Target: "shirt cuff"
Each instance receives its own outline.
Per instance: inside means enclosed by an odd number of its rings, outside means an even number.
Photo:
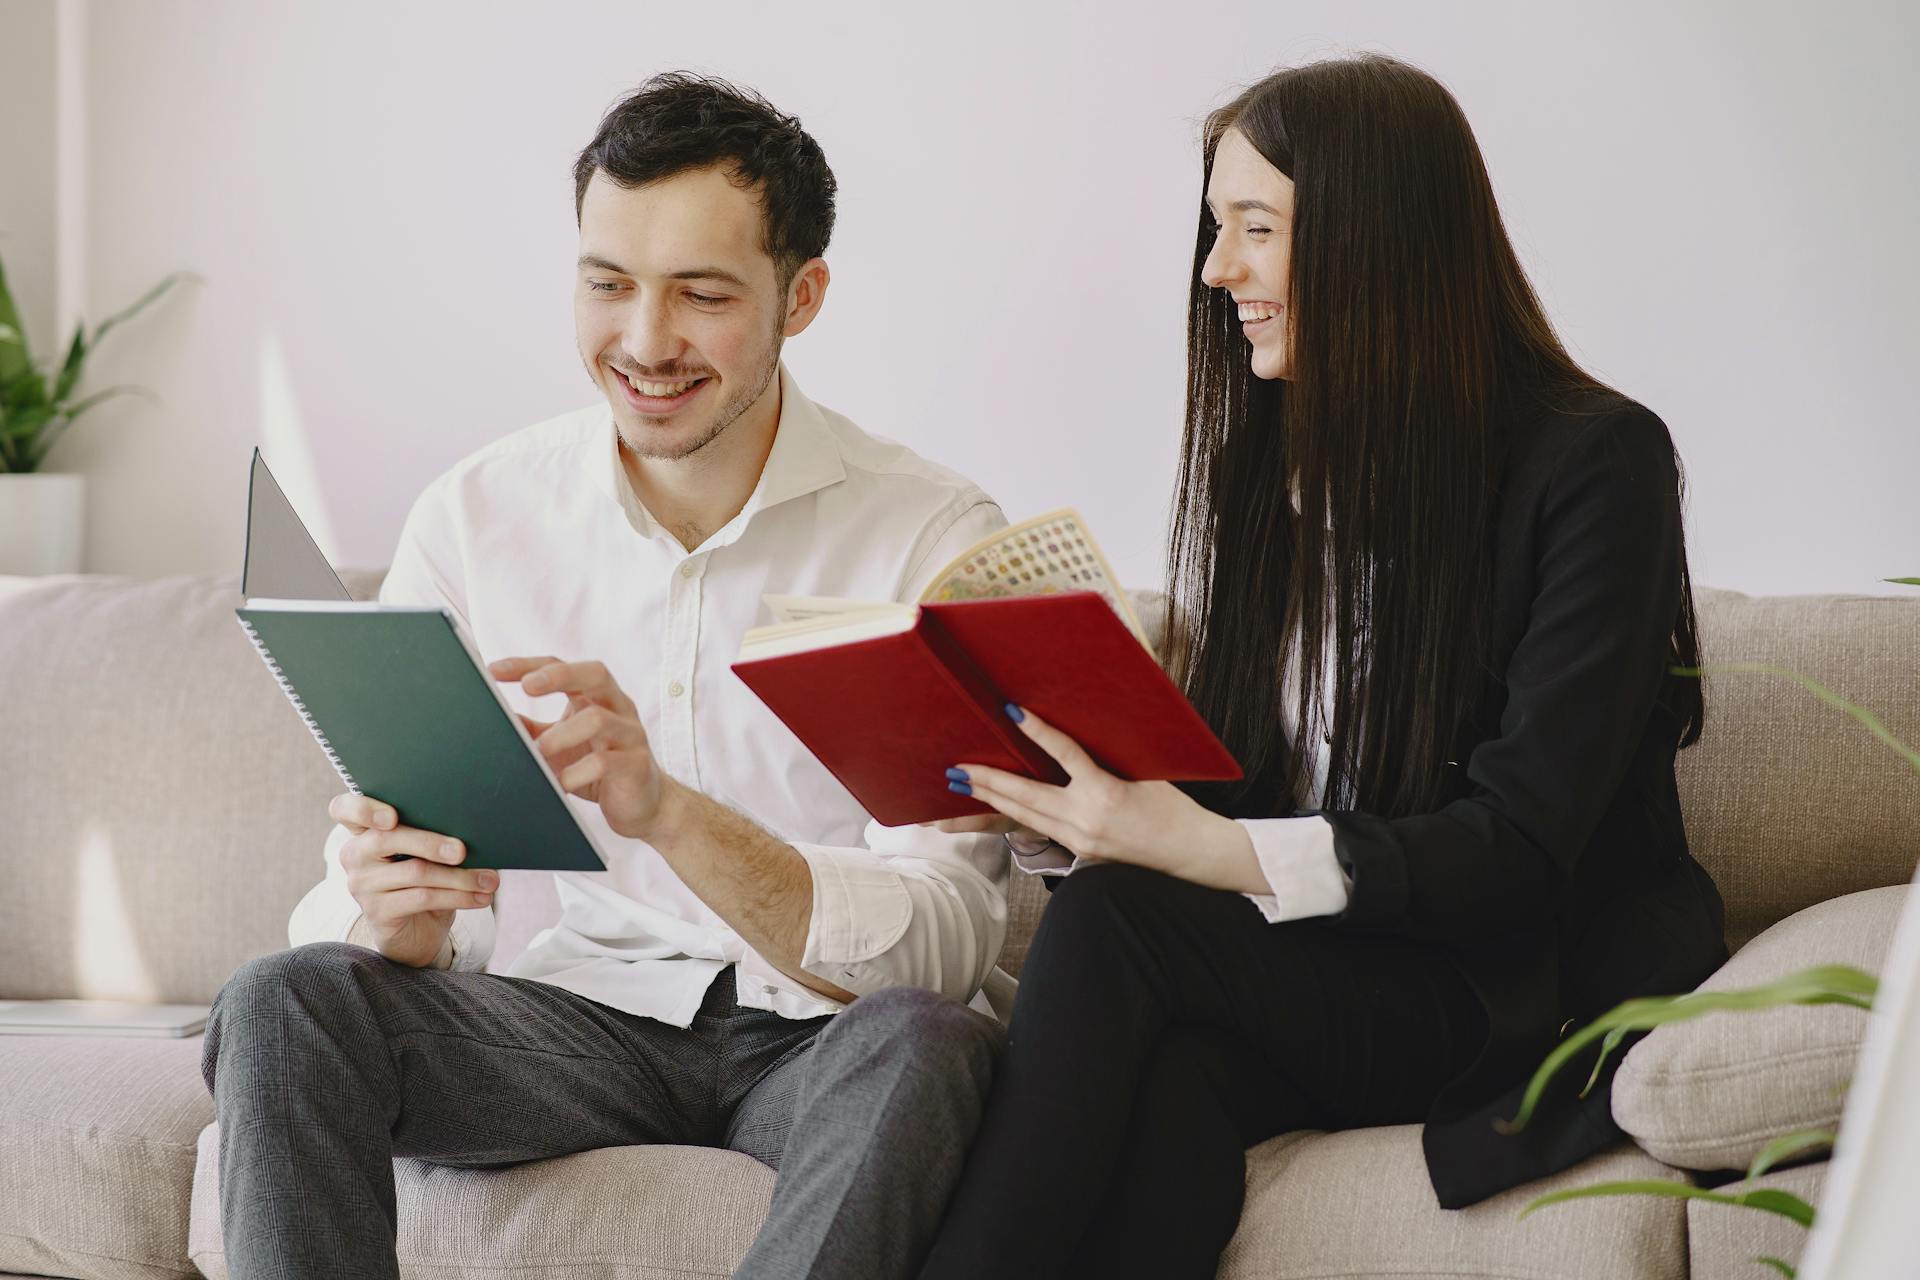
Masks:
[[[813,885],[813,902],[799,968],[857,995],[899,985],[921,987],[964,1002],[974,996],[1001,949],[1007,927],[1005,850],[998,837],[931,832],[913,827],[890,829],[869,825],[866,848],[793,844],[808,866]]]
[[[1251,841],[1264,878],[1272,893],[1245,895],[1269,923],[1340,914],[1348,904],[1352,884],[1334,855],[1334,828],[1321,816],[1239,820]]]
[[[496,919],[493,906],[457,910],[449,932],[452,959],[446,967],[454,971],[469,972],[485,971],[493,953],[496,934]]]
[[[1009,834],[1006,840],[1014,865],[1025,874],[1048,876],[1062,876],[1071,872],[1077,863],[1077,855],[1052,839],[1033,844]]]
[[[854,976],[850,967],[872,959],[893,946],[907,930],[912,916],[912,902],[900,873],[886,865],[885,860],[867,851],[795,844],[811,872],[813,897],[807,937],[799,967],[841,985]]]

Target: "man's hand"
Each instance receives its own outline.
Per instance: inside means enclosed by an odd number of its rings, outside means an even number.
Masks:
[[[543,757],[550,763],[564,791],[597,803],[612,830],[622,836],[651,842],[675,784],[656,763],[635,706],[600,662],[566,663],[550,656],[505,658],[488,664],[494,679],[518,683],[531,698],[560,692],[568,695],[568,710],[558,722],[546,723],[521,717]]]
[[[434,964],[446,942],[456,910],[488,906],[498,882],[498,872],[489,869],[473,870],[457,867],[467,854],[461,842],[436,833],[399,825],[396,812],[388,805],[369,797],[349,793],[336,796],[329,804],[329,816],[353,833],[339,854],[350,893],[361,908],[368,943],[393,962],[424,968]],[[397,855],[411,856],[394,862]]]
[[[738,935],[769,963],[805,987],[839,1001],[852,1002],[855,994],[800,968],[811,918],[813,882],[801,853],[736,812],[673,779],[656,763],[635,707],[600,662],[564,663],[553,657],[515,657],[489,663],[489,672],[500,681],[515,681],[532,697],[565,692],[569,706],[560,720],[550,723],[519,717],[566,792],[595,802],[616,834],[651,844],[692,892],[729,923]]]

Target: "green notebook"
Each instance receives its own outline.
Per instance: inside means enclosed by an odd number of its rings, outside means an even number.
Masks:
[[[392,804],[404,824],[457,837],[467,844],[466,868],[602,871],[607,867],[592,838],[570,809],[557,782],[446,609],[342,601],[250,600],[237,613],[241,624],[349,789]]]

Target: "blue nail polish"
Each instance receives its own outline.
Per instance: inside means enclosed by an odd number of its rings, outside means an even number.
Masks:
[[[971,785],[964,782],[952,781],[948,783],[948,790],[964,796],[971,796],[973,792]]]
[[[951,781],[964,782],[970,782],[969,775],[965,770],[955,767],[950,767],[945,772],[945,777]]]
[[[1015,704],[1009,703],[1005,705],[1005,713],[1016,723],[1023,721],[1025,717],[1025,713]]]

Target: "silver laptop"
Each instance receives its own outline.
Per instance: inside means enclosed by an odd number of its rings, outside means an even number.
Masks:
[[[209,1006],[144,1004],[86,1000],[37,1000],[33,1001],[0,1001],[0,1035],[185,1037],[203,1032],[210,1010]]]

